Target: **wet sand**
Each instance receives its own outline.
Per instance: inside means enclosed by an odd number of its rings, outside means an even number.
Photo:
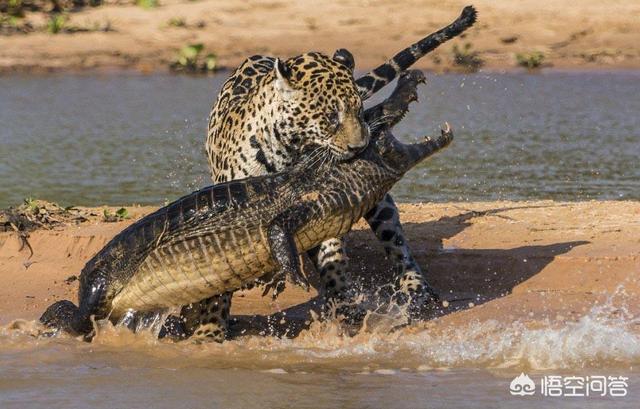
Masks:
[[[306,0],[294,2],[277,1],[205,0],[198,1],[160,0],[160,7],[149,10],[132,5],[109,5],[69,14],[68,25],[83,28],[111,26],[111,32],[90,31],[52,35],[41,30],[24,35],[0,36],[0,72],[26,72],[60,70],[113,69],[135,69],[148,72],[166,70],[180,48],[188,44],[204,43],[206,52],[216,53],[222,66],[235,67],[246,57],[257,53],[279,56],[292,56],[309,49],[330,53],[343,46],[353,52],[360,70],[376,66],[402,48],[453,21],[465,5],[473,3],[479,11],[479,21],[457,45],[469,42],[485,63],[484,68],[492,71],[516,68],[516,53],[542,52],[546,55],[545,64],[562,69],[640,69],[640,27],[637,23],[640,13],[640,3],[620,0],[614,1],[581,0],[570,5],[564,2],[532,0],[517,1],[465,0],[437,1],[415,0],[399,3],[391,0],[357,1],[330,0],[321,2]],[[417,67],[440,71],[453,69],[452,41],[418,63]],[[36,28],[46,26],[45,16],[30,13],[27,18]],[[183,22],[184,26],[172,26],[167,23],[172,19]]]
[[[440,334],[473,322],[507,324],[517,321],[532,329],[550,321],[564,325],[578,321],[595,307],[606,304],[611,307],[605,313],[612,318],[637,316],[640,306],[640,202],[598,201],[569,203],[542,201],[538,202],[498,202],[401,205],[403,222],[416,258],[449,305],[433,313],[442,316],[423,325]],[[17,234],[10,232],[0,233],[0,325],[18,318],[33,320],[51,303],[62,298],[76,300],[77,282],[72,276],[77,276],[87,260],[112,237],[135,219],[154,210],[150,207],[130,207],[131,220],[105,224],[99,216],[79,225],[31,232],[29,238],[34,254],[23,248]],[[347,237],[348,252],[355,278],[367,290],[390,281],[391,264],[367,227],[361,221]],[[307,292],[296,288],[288,288],[277,301],[261,297],[259,290],[245,291],[235,298],[232,313],[236,315],[263,315],[251,318],[258,327],[265,325],[265,315],[288,310],[295,325],[295,317],[304,320],[312,306],[314,291]],[[640,333],[640,325],[634,324],[631,331]],[[102,216],[102,208],[96,208],[94,213]]]

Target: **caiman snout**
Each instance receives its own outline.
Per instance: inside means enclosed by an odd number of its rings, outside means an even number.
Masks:
[[[388,130],[382,134],[376,141],[376,146],[379,153],[387,164],[397,172],[404,173],[423,160],[450,144],[453,139],[453,132],[448,123],[445,123],[437,137],[430,137],[426,136],[422,142],[410,144],[405,144],[397,140]]]

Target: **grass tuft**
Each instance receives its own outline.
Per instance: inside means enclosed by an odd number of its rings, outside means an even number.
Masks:
[[[484,64],[484,62],[477,51],[472,50],[472,45],[469,41],[462,46],[463,47],[459,47],[455,43],[452,50],[453,55],[453,59],[454,65],[462,68],[467,71],[474,72],[478,71]]]
[[[197,43],[187,45],[181,48],[175,60],[170,65],[170,69],[176,72],[201,73],[214,72],[219,68],[218,64],[218,60],[215,54],[209,53],[203,57],[204,45],[201,43]]]
[[[151,9],[159,7],[159,0],[136,0],[136,4],[140,7],[147,9]]]
[[[52,14],[49,19],[47,23],[47,27],[46,29],[48,33],[53,34],[57,34],[63,31],[67,22],[66,16],[62,14]]]
[[[537,51],[529,53],[520,53],[516,54],[516,60],[518,66],[523,67],[529,70],[533,70],[541,68],[543,64],[545,57],[544,53]]]

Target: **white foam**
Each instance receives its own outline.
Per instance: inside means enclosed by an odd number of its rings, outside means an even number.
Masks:
[[[91,345],[92,350],[126,351],[131,350],[142,351],[163,362],[163,366],[184,365],[214,365],[257,368],[277,373],[317,367],[348,368],[360,372],[362,367],[384,368],[372,371],[379,374],[389,374],[400,368],[423,371],[452,368],[503,368],[543,370],[550,369],[603,368],[612,366],[630,368],[640,363],[640,320],[629,313],[619,301],[615,303],[610,300],[593,308],[575,321],[568,321],[561,316],[532,324],[531,320],[509,322],[494,320],[479,321],[447,327],[413,326],[390,332],[383,320],[382,331],[370,326],[367,332],[351,337],[341,335],[340,326],[330,322],[314,322],[295,339],[255,336],[248,336],[220,344],[209,344],[173,343],[156,340],[153,334],[133,334],[127,330],[106,325]],[[49,340],[35,336],[39,331],[39,326],[31,322],[17,321],[0,329],[0,345],[4,351],[46,348]],[[77,345],[81,353],[84,343],[68,338],[68,345]]]

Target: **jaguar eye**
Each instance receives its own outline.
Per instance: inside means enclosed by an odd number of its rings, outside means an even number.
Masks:
[[[333,111],[333,112],[329,114],[327,118],[329,122],[332,126],[336,127],[340,124],[340,120],[338,111]]]

